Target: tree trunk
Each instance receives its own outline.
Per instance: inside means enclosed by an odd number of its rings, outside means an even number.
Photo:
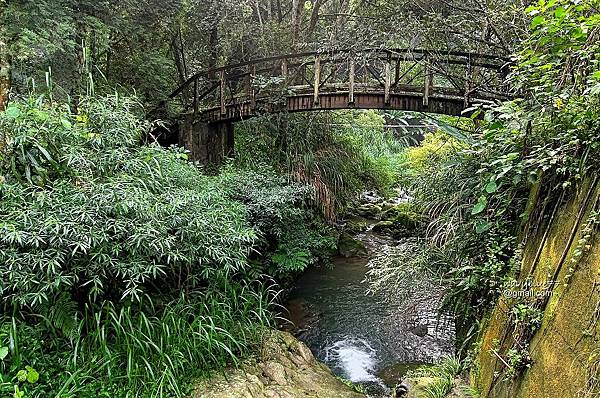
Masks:
[[[218,59],[218,21],[214,21],[214,26],[211,27],[209,35],[209,50],[208,69],[212,69],[216,67]],[[209,78],[214,79],[215,75],[212,71],[209,75]]]
[[[187,65],[186,66],[185,53],[183,47],[183,41],[182,37],[181,26],[179,26],[177,32],[172,33],[171,42],[171,51],[175,64],[177,70],[179,85],[183,84],[187,80],[188,76]]]
[[[280,24],[283,20],[283,14],[281,4],[281,0],[277,0],[276,3],[277,15],[278,21]]]
[[[11,67],[10,58],[7,39],[5,33],[2,28],[0,31],[0,111],[4,110],[8,101],[8,97],[10,89],[11,83]]]
[[[316,0],[313,5],[309,26],[306,36],[308,40],[310,40],[314,32],[318,22],[319,18],[319,13],[321,6],[328,0]]]
[[[302,18],[302,12],[304,5],[303,1],[297,0],[292,0],[291,20],[292,30],[292,45],[295,51],[297,50],[297,46],[299,41],[301,20]]]

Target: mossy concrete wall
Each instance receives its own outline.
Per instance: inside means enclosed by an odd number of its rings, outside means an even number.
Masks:
[[[556,398],[599,397],[598,383],[600,363],[600,326],[598,320],[600,309],[600,239],[592,234],[585,254],[577,260],[573,255],[580,247],[586,224],[593,211],[598,209],[600,187],[595,178],[586,180],[577,192],[562,200],[554,199],[538,222],[531,221],[523,234],[524,251],[519,280],[524,282],[528,277],[533,280],[532,289],[550,292],[548,300],[542,300],[543,319],[541,325],[532,337],[528,348],[532,363],[512,378],[508,373],[509,367],[507,350],[516,345],[512,333],[514,329],[509,313],[516,300],[504,294],[484,322],[480,333],[479,350],[472,376],[472,382],[484,398]],[[532,202],[542,207],[543,199],[537,197],[540,190],[537,186],[532,192]]]

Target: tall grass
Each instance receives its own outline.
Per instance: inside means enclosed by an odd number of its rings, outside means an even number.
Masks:
[[[162,305],[160,309],[149,303],[147,307],[127,306],[119,308],[107,301],[98,308],[86,309],[74,335],[80,337],[72,339],[57,331],[54,336],[41,334],[41,340],[52,338],[53,350],[43,349],[41,353],[25,346],[25,350],[12,350],[13,361],[35,364],[43,378],[39,386],[29,386],[29,396],[65,398],[74,397],[184,397],[194,379],[208,375],[213,370],[239,362],[240,358],[252,352],[263,330],[272,325],[271,311],[278,293],[273,284],[236,284],[228,281],[222,288],[193,293]],[[16,327],[11,329],[8,336],[14,348],[19,347],[24,332],[15,318]]]
[[[423,386],[423,396],[427,398],[444,398],[451,392],[455,384],[454,380],[462,370],[462,366],[459,360],[453,357],[449,357],[442,360],[435,365],[422,367],[414,371],[409,372],[408,377],[413,378],[425,377],[428,378],[433,378],[433,381]]]

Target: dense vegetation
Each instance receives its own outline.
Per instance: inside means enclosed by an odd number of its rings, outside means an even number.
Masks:
[[[389,196],[399,184],[413,196],[412,206],[424,218],[426,233],[372,260],[370,275],[374,288],[390,289],[414,279],[414,272],[444,277],[447,303],[467,324],[483,315],[497,298],[502,285],[516,276],[520,259],[519,237],[525,224],[543,215],[527,206],[531,185],[542,184],[547,204],[560,202],[600,167],[600,17],[598,1],[541,0],[522,10],[520,2],[500,1],[484,6],[475,1],[408,2],[402,1],[153,1],[0,1],[0,350],[0,393],[20,397],[184,397],[193,381],[254,352],[262,330],[274,324],[280,287],[308,266],[327,260],[336,247],[335,221],[351,208],[360,192],[371,188]],[[438,131],[427,133],[420,146],[407,147],[406,137],[384,127],[388,119],[404,116],[373,111],[320,112],[308,115],[272,115],[240,123],[236,128],[237,157],[221,167],[218,174],[207,174],[202,165],[190,163],[185,149],[143,143],[156,109],[171,89],[198,69],[275,53],[338,47],[366,48],[375,46],[442,47],[516,55],[507,83],[519,99],[472,110],[470,118],[441,118]],[[514,313],[539,323],[532,303],[521,303]],[[526,353],[521,346],[515,353],[513,367],[523,366]],[[460,30],[444,29],[449,21]]]
[[[26,365],[41,372],[41,391],[65,394],[119,394],[104,378],[128,381],[118,383],[122,393],[140,388],[153,394],[179,394],[180,381],[234,360],[247,350],[260,325],[269,325],[273,316],[267,311],[275,293],[269,281],[255,285],[266,266],[275,267],[274,273],[296,271],[297,264],[272,260],[255,269],[250,266],[253,252],[268,240],[276,248],[269,258],[276,259],[281,248],[291,247],[304,255],[304,267],[330,244],[316,229],[312,240],[299,241],[295,236],[311,220],[301,205],[308,189],[296,184],[289,184],[269,171],[233,170],[212,178],[203,175],[198,167],[187,163],[183,150],[138,146],[145,125],[135,114],[136,103],[132,99],[115,96],[81,98],[75,114],[66,104],[40,96],[12,102],[0,119],[5,145],[2,151],[2,250],[0,254],[4,313],[8,316],[2,326],[2,347],[10,347],[11,356],[3,355],[3,380],[12,388],[12,378]],[[44,353],[49,346],[56,356]]]
[[[333,186],[349,200],[352,193],[375,183],[382,171],[372,166],[373,154],[350,141],[378,137],[367,150],[383,150],[394,143],[384,133],[378,118],[363,133],[324,133],[346,153],[346,172],[338,179],[320,184],[294,177],[294,170],[286,170],[289,159],[269,163],[245,162],[242,157],[215,176],[206,176],[198,165],[190,164],[183,149],[140,145],[147,124],[139,117],[140,105],[134,98],[117,95],[82,96],[74,106],[52,98],[51,93],[11,101],[0,117],[2,131],[1,242],[3,317],[1,331],[3,390],[34,396],[45,393],[57,396],[124,396],[132,390],[148,396],[183,395],[193,379],[250,353],[263,328],[272,325],[278,288],[269,275],[281,281],[327,256],[336,247],[332,230],[319,215],[336,216],[324,211],[328,202],[312,188]],[[362,171],[349,167],[356,158],[370,165]],[[383,175],[382,189],[389,186],[391,177]],[[334,162],[334,156],[323,156],[319,162]],[[315,146],[325,134],[306,144]],[[302,149],[306,159],[311,147]],[[350,178],[358,186],[347,186]]]
[[[485,110],[485,120],[478,120],[480,109],[474,113],[472,119],[459,122],[460,128],[470,131],[470,140],[459,139],[441,131],[426,137],[422,145],[408,150],[404,169],[415,197],[414,202],[429,218],[426,236],[410,246],[401,246],[384,258],[378,256],[372,261],[370,275],[376,288],[394,289],[394,285],[410,282],[415,273],[442,275],[447,282],[446,304],[459,314],[465,325],[471,325],[470,338],[479,330],[472,321],[484,315],[499,296],[503,286],[518,276],[521,258],[520,243],[526,224],[547,223],[553,209],[574,194],[586,177],[595,175],[600,167],[600,124],[600,49],[597,38],[600,32],[600,17],[593,2],[541,1],[524,11],[531,17],[530,34],[522,44],[509,80],[522,97]],[[514,311],[519,314],[527,311],[533,330],[539,325],[540,302],[516,303]],[[539,208],[533,208],[529,202],[531,189],[534,184],[541,186],[543,202]],[[522,341],[513,358],[517,368],[526,357],[528,341]]]
[[[326,133],[347,155],[336,160],[349,163],[357,159],[367,163],[363,172],[349,166],[339,179],[319,184],[301,178],[290,182],[295,170],[280,169],[289,159],[262,165],[242,166],[244,159],[223,168],[217,176],[204,175],[201,168],[188,162],[185,150],[139,145],[146,124],[137,115],[139,105],[134,98],[116,95],[81,97],[74,112],[69,105],[44,95],[12,101],[0,118],[3,133],[1,202],[2,226],[1,274],[4,317],[2,333],[4,388],[19,388],[30,395],[42,391],[60,396],[118,396],[134,390],[154,396],[182,395],[188,382],[214,368],[233,362],[248,353],[263,327],[272,325],[277,287],[267,274],[282,280],[327,256],[335,247],[334,231],[318,218],[329,202],[312,188],[334,186],[348,198],[362,188],[372,185],[382,172],[373,166],[373,155],[350,141],[379,137],[367,150],[383,150],[394,143],[381,130],[382,121],[361,133]],[[28,368],[35,373],[35,384],[23,378]],[[381,190],[389,186],[391,177],[384,175]],[[324,156],[320,162],[336,161],[333,156]],[[346,178],[352,178],[358,186],[347,186]],[[306,158],[311,151],[303,148]]]

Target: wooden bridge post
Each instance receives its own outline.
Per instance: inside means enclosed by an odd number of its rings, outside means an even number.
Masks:
[[[320,102],[319,97],[320,76],[321,70],[320,57],[317,53],[317,55],[315,55],[314,72],[314,85],[313,102],[315,106],[318,106]]]
[[[389,105],[390,101],[390,96],[391,74],[391,69],[390,71],[391,63],[391,54],[388,54],[387,60],[386,60],[384,68],[384,101],[385,105]]]
[[[190,151],[190,160],[199,162],[206,165],[218,165],[222,164],[225,158],[234,157],[234,132],[233,123],[228,121],[213,123],[208,123],[199,121],[192,115],[188,115],[179,128],[179,144]]]
[[[348,104],[350,105],[354,105],[354,96],[355,74],[355,62],[354,57],[352,54],[351,57],[349,61],[350,65],[349,66],[349,89]]]
[[[400,68],[401,64],[400,62],[400,58],[397,58],[396,61],[395,65],[394,84],[396,87],[399,83],[400,79]]]
[[[429,103],[429,97],[433,82],[433,72],[432,72],[430,67],[426,63],[424,67],[424,87],[423,102],[423,106],[428,107]]]

